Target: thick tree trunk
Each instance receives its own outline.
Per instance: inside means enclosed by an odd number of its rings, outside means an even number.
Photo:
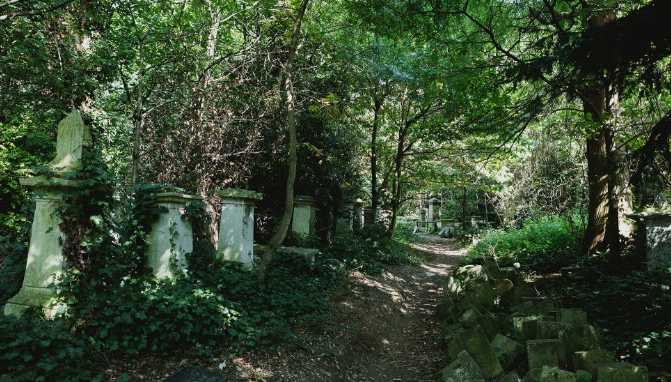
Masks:
[[[293,66],[296,54],[301,25],[309,0],[303,0],[294,23],[289,53],[285,67],[286,74],[285,83],[287,114],[287,120],[289,140],[289,160],[288,162],[289,170],[286,183],[286,191],[285,208],[278,229],[271,238],[265,251],[263,251],[257,274],[260,279],[265,279],[274,253],[284,240],[288,231],[293,213],[294,185],[296,176],[297,158],[297,141],[296,122],[295,95],[293,87]]]

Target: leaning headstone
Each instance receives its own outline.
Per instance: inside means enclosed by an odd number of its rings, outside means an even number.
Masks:
[[[66,307],[55,302],[56,293],[53,287],[58,281],[58,277],[63,270],[64,258],[62,243],[67,240],[66,234],[60,230],[61,221],[58,211],[64,202],[64,195],[70,193],[84,185],[84,181],[72,179],[73,174],[81,169],[83,150],[91,141],[89,129],[83,122],[79,112],[75,110],[59,123],[57,137],[57,154],[55,159],[50,162],[49,166],[56,176],[52,177],[39,176],[20,180],[21,184],[33,190],[36,204],[27,259],[27,263],[22,286],[18,294],[7,301],[4,310],[5,314],[19,317],[27,309],[33,307],[40,309],[48,319],[65,311]]]
[[[442,377],[443,381],[458,382],[465,382],[474,379],[481,379],[485,378],[485,375],[474,359],[465,351],[461,351],[455,360],[442,370]]]
[[[317,202],[315,198],[308,196],[296,196],[294,199],[294,207],[292,221],[292,231],[298,236],[305,238],[315,234],[316,224],[316,210]]]
[[[543,315],[543,316],[551,314],[553,312],[559,311],[559,305],[555,301],[547,299],[542,300],[535,303],[534,308],[531,313],[538,315]]]
[[[198,368],[190,367],[191,368],[186,368],[174,375],[163,381],[166,382],[223,382],[227,379],[225,377],[212,373],[206,371]]]
[[[479,326],[475,326],[475,327],[462,331],[456,336],[456,340],[460,345],[476,362],[479,365],[486,377],[492,378],[503,373],[503,369],[496,356],[484,332]]]
[[[438,316],[442,319],[449,319],[451,316],[451,312],[455,305],[454,300],[452,299],[443,299],[437,306],[437,310]]]
[[[145,252],[146,266],[152,269],[152,273],[157,279],[172,278],[179,273],[185,272],[187,268],[186,254],[193,251],[193,232],[191,223],[185,218],[187,202],[200,201],[204,198],[171,192],[157,193],[155,205],[160,212],[157,220],[152,223],[150,232],[147,238],[147,248]]]
[[[597,374],[596,376],[599,381],[618,382],[648,382],[648,371],[646,366],[637,366],[624,362],[620,362],[618,363],[602,364],[597,366]]]
[[[495,288],[497,295],[501,295],[514,287],[514,285],[512,281],[508,279],[501,279],[495,284]]]
[[[473,297],[474,299],[484,307],[489,310],[493,310],[494,303],[495,297],[494,290],[490,284],[486,280],[482,279],[471,279],[466,284],[465,291],[466,295]]]
[[[545,366],[542,370],[540,378],[540,382],[577,382],[576,374],[568,371],[550,367]]]
[[[494,352],[502,367],[505,369],[514,364],[522,357],[525,352],[525,347],[520,343],[500,334],[497,334],[490,344]]]
[[[500,269],[497,262],[494,258],[489,257],[484,260],[484,264],[486,268],[488,273],[495,279],[500,279],[501,274]]]
[[[354,203],[353,210],[353,227],[356,229],[361,229],[363,226],[363,214],[362,203],[361,199],[357,199]]]
[[[550,339],[548,340],[531,340],[527,342],[527,353],[529,365],[529,370],[536,369],[541,369],[545,366],[560,368],[566,368],[566,356],[565,347],[561,340],[557,339]]]
[[[263,195],[253,191],[238,189],[216,189],[215,196],[221,197],[222,207],[217,247],[217,257],[225,261],[236,262],[240,263],[247,269],[251,269],[254,261],[254,214],[255,202],[262,199]]]

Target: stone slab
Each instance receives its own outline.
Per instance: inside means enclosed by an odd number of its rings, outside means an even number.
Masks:
[[[510,366],[515,364],[522,357],[525,352],[525,347],[520,343],[498,333],[491,342],[490,344],[494,352],[502,367],[506,369]]]
[[[567,323],[573,326],[580,326],[588,324],[587,320],[587,316],[586,312],[581,309],[575,308],[569,309],[560,309],[557,317],[557,321]]]
[[[201,369],[190,367],[182,370],[176,374],[163,381],[165,382],[223,382],[227,379],[224,377]]]

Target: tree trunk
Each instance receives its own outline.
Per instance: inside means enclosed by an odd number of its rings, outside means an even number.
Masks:
[[[377,149],[377,137],[379,126],[379,120],[380,116],[379,113],[383,102],[378,93],[378,88],[376,84],[375,88],[374,99],[374,109],[373,122],[371,136],[371,152],[370,156],[371,180],[371,208],[373,216],[373,219],[375,219],[379,201],[379,191],[377,175],[377,158],[378,154]]]
[[[131,174],[131,184],[134,185],[138,182],[138,171],[140,156],[141,133],[143,118],[143,88],[145,71],[144,73],[143,50],[143,40],[140,38],[139,54],[140,70],[138,74],[137,97],[135,108],[133,115],[133,145]]]
[[[278,229],[271,238],[265,251],[263,251],[257,275],[261,280],[265,279],[271,263],[273,255],[277,249],[285,239],[293,213],[294,185],[296,176],[297,158],[297,141],[296,122],[295,95],[293,87],[293,66],[296,54],[301,25],[309,0],[303,0],[294,23],[289,52],[285,68],[285,83],[288,131],[289,139],[289,158],[288,162],[289,170],[286,183],[286,195],[284,211]]]

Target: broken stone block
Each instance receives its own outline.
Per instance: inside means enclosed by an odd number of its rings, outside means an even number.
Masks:
[[[501,296],[500,304],[505,307],[513,306],[518,305],[522,302],[522,297],[538,297],[536,290],[526,285],[519,285],[503,293]]]
[[[512,371],[502,378],[499,382],[520,382],[522,381],[517,372],[513,371]]]
[[[598,380],[612,382],[648,382],[648,371],[646,366],[637,366],[624,362],[617,363],[603,364],[596,366],[597,372],[596,376]]]
[[[586,371],[592,375],[596,375],[597,370],[593,365],[614,363],[615,357],[615,353],[603,349],[596,349],[598,350],[580,351],[574,352],[572,355],[572,362],[574,370],[582,370]]]
[[[559,334],[561,331],[565,331],[570,328],[570,324],[565,323],[561,322],[557,322],[541,320],[537,324],[537,339],[555,339],[559,338]]]
[[[483,330],[478,326],[461,331],[456,336],[456,341],[476,362],[480,367],[486,377],[494,377],[503,373],[503,369],[496,356]]]
[[[482,279],[478,279],[474,280],[469,280],[465,285],[465,291],[466,295],[472,297],[480,304],[487,309],[491,311],[493,308],[495,297],[493,289],[489,283]]]
[[[461,296],[463,287],[461,281],[450,274],[443,282],[443,294],[446,299],[451,298],[457,298]]]
[[[557,316],[557,321],[567,323],[573,326],[580,326],[588,324],[587,320],[587,316],[586,312],[581,309],[575,308],[570,309],[561,309]]]
[[[531,340],[526,343],[527,347],[527,353],[529,365],[529,370],[538,368],[541,369],[545,366],[560,368],[565,368],[566,364],[566,356],[565,347],[562,341],[558,339],[545,339],[543,340]]]
[[[576,376],[574,373],[567,371],[555,368],[545,366],[542,370],[540,378],[540,382],[577,382]]]
[[[526,341],[536,339],[537,335],[537,323],[541,318],[538,316],[524,316],[520,317],[513,317],[512,320],[513,331],[512,332],[512,337],[520,342],[525,343]]]
[[[514,364],[520,359],[525,352],[525,347],[520,343],[500,334],[497,334],[490,344],[494,352],[502,367],[505,369]]]
[[[442,319],[449,319],[451,316],[451,312],[455,305],[454,300],[450,299],[444,299],[444,300],[440,302],[437,306],[437,310],[438,316]]]
[[[474,379],[483,379],[485,376],[483,372],[476,362],[466,351],[462,351],[455,360],[442,370],[442,380],[445,382],[465,382]]]

